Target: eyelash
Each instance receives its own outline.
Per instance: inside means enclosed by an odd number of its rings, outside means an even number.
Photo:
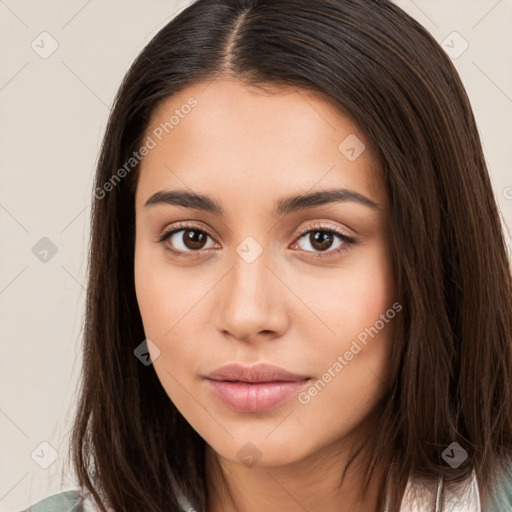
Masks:
[[[319,224],[315,224],[299,231],[295,240],[296,242],[306,234],[318,231],[331,234],[340,238],[343,243],[341,246],[333,250],[320,252],[310,251],[303,252],[316,254],[316,257],[325,258],[333,257],[344,252],[348,252],[357,242],[355,239],[336,229]],[[193,258],[197,256],[189,254],[202,252],[201,250],[195,251],[179,251],[172,248],[165,243],[172,235],[181,231],[193,230],[198,231],[209,236],[210,238],[215,239],[208,231],[191,224],[182,223],[178,223],[173,225],[161,234],[157,241],[163,245],[165,250],[176,256],[188,258],[189,257]]]

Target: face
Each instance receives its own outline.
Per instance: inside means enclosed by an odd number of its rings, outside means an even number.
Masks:
[[[137,298],[154,368],[169,398],[190,424],[223,459],[242,464],[280,465],[297,461],[355,435],[386,390],[392,337],[400,305],[394,301],[394,284],[387,223],[387,201],[378,160],[360,127],[319,95],[301,90],[276,90],[270,93],[248,88],[235,80],[196,84],[167,99],[154,111],[145,139],[148,150],[142,161],[136,193],[135,285]],[[209,378],[215,370],[230,363],[250,367],[260,363],[278,366],[281,370],[259,372],[260,383],[225,382],[250,379],[250,373]],[[341,194],[318,194],[335,189]],[[207,196],[207,203],[194,195]]]

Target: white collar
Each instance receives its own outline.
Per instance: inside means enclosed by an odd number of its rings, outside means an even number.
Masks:
[[[481,512],[480,498],[477,480],[474,470],[473,470],[470,478],[456,489],[454,486],[443,485],[443,478],[440,477],[436,486],[419,479],[409,479],[401,503],[400,512]],[[459,489],[460,496],[455,492]]]
[[[436,485],[426,483],[420,479],[414,479],[409,478],[406,487],[399,512],[482,512],[481,508],[479,491],[475,471],[473,470],[470,478],[456,489],[452,486],[445,485],[441,476]],[[181,492],[178,492],[178,499],[184,510],[195,510]],[[455,492],[459,489],[459,495]]]

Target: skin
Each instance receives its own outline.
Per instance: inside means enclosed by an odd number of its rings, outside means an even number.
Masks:
[[[294,89],[274,89],[271,94],[228,79],[196,84],[163,101],[153,113],[146,135],[194,96],[198,103],[142,160],[136,194],[135,288],[146,335],[160,351],[150,348],[156,373],[169,397],[188,422],[206,440],[209,512],[279,510],[285,512],[311,510],[365,512],[377,510],[377,486],[383,473],[379,471],[364,502],[358,496],[363,475],[351,470],[340,487],[339,480],[352,448],[372,434],[377,418],[370,415],[390,384],[389,359],[395,321],[389,321],[317,395],[304,405],[294,396],[271,411],[240,413],[223,404],[210,390],[203,377],[221,365],[237,362],[248,366],[263,361],[317,381],[347,351],[360,332],[373,325],[396,301],[389,240],[387,199],[377,158],[360,127],[317,93]],[[378,210],[350,201],[327,204],[273,218],[271,212],[276,201],[286,196],[339,187],[351,189],[378,203]],[[214,197],[227,212],[222,219],[211,213],[171,204],[143,205],[153,193],[164,190],[184,189]],[[311,245],[311,233],[298,237],[298,230],[318,223],[351,236],[358,242],[339,254],[333,252],[344,243],[337,237],[324,249],[333,255],[322,258],[322,249]],[[198,250],[185,243],[183,230],[161,244],[157,241],[160,234],[177,222],[189,222],[210,234]],[[349,134],[355,134],[367,148],[352,162],[337,147]],[[248,235],[255,239],[263,251],[250,265],[235,250]],[[237,454],[243,447],[258,459],[255,465],[245,464]],[[171,245],[192,258],[174,256],[163,248]],[[224,475],[234,503],[220,484]]]

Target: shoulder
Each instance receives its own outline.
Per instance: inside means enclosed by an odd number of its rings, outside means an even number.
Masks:
[[[497,485],[483,507],[482,512],[508,512],[512,511],[512,465],[508,465],[501,475]]]
[[[90,497],[85,495],[79,490],[71,490],[52,495],[32,505],[28,508],[19,512],[95,512],[98,510]],[[196,510],[185,500],[184,502],[182,497],[180,501],[183,511],[191,511]],[[109,508],[108,511],[113,510]]]
[[[77,490],[70,490],[50,496],[36,503],[25,510],[20,512],[85,512],[84,503],[84,499],[81,493]]]

